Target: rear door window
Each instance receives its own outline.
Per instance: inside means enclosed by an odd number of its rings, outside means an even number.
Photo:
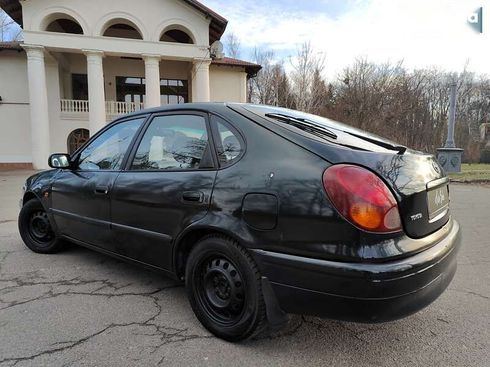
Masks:
[[[190,170],[202,168],[209,168],[209,163],[207,157],[209,154],[208,136],[205,117],[199,115],[185,114],[180,115],[166,115],[154,117],[144,135],[139,145],[130,168],[132,170]]]

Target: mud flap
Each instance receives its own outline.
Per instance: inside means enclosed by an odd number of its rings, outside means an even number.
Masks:
[[[262,277],[261,280],[262,287],[262,291],[264,299],[266,306],[266,314],[268,322],[270,329],[270,331],[275,332],[280,330],[285,327],[289,319],[287,315],[280,307],[277,301],[275,294],[269,281],[266,277]]]

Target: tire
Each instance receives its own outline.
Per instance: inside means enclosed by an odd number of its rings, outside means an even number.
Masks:
[[[52,228],[45,210],[39,200],[35,199],[31,199],[23,206],[19,214],[18,223],[19,230],[22,240],[29,249],[37,253],[42,253],[46,254],[59,252],[63,248],[64,242],[57,237]]]
[[[205,328],[218,337],[228,341],[234,342],[246,339],[258,334],[267,326],[265,305],[261,287],[261,276],[255,263],[249,254],[238,243],[224,236],[211,235],[201,239],[191,251],[186,266],[186,288],[191,306],[196,316]]]

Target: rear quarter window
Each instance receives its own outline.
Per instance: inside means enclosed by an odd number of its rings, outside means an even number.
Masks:
[[[230,165],[239,160],[243,154],[245,149],[244,140],[235,128],[221,117],[213,115],[211,119],[213,126],[216,148],[216,150],[220,167],[225,167]]]

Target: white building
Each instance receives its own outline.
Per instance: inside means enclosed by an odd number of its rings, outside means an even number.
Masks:
[[[143,108],[175,103],[209,101],[224,101],[245,102],[247,97],[247,78],[254,76],[261,66],[239,60],[227,58],[211,60],[208,46],[221,37],[227,25],[226,20],[197,1],[189,0],[0,0],[0,5],[24,30],[22,43],[0,43],[0,149],[0,168],[31,167],[38,169],[47,168],[47,156],[53,152],[71,152],[92,134],[117,116]]]

